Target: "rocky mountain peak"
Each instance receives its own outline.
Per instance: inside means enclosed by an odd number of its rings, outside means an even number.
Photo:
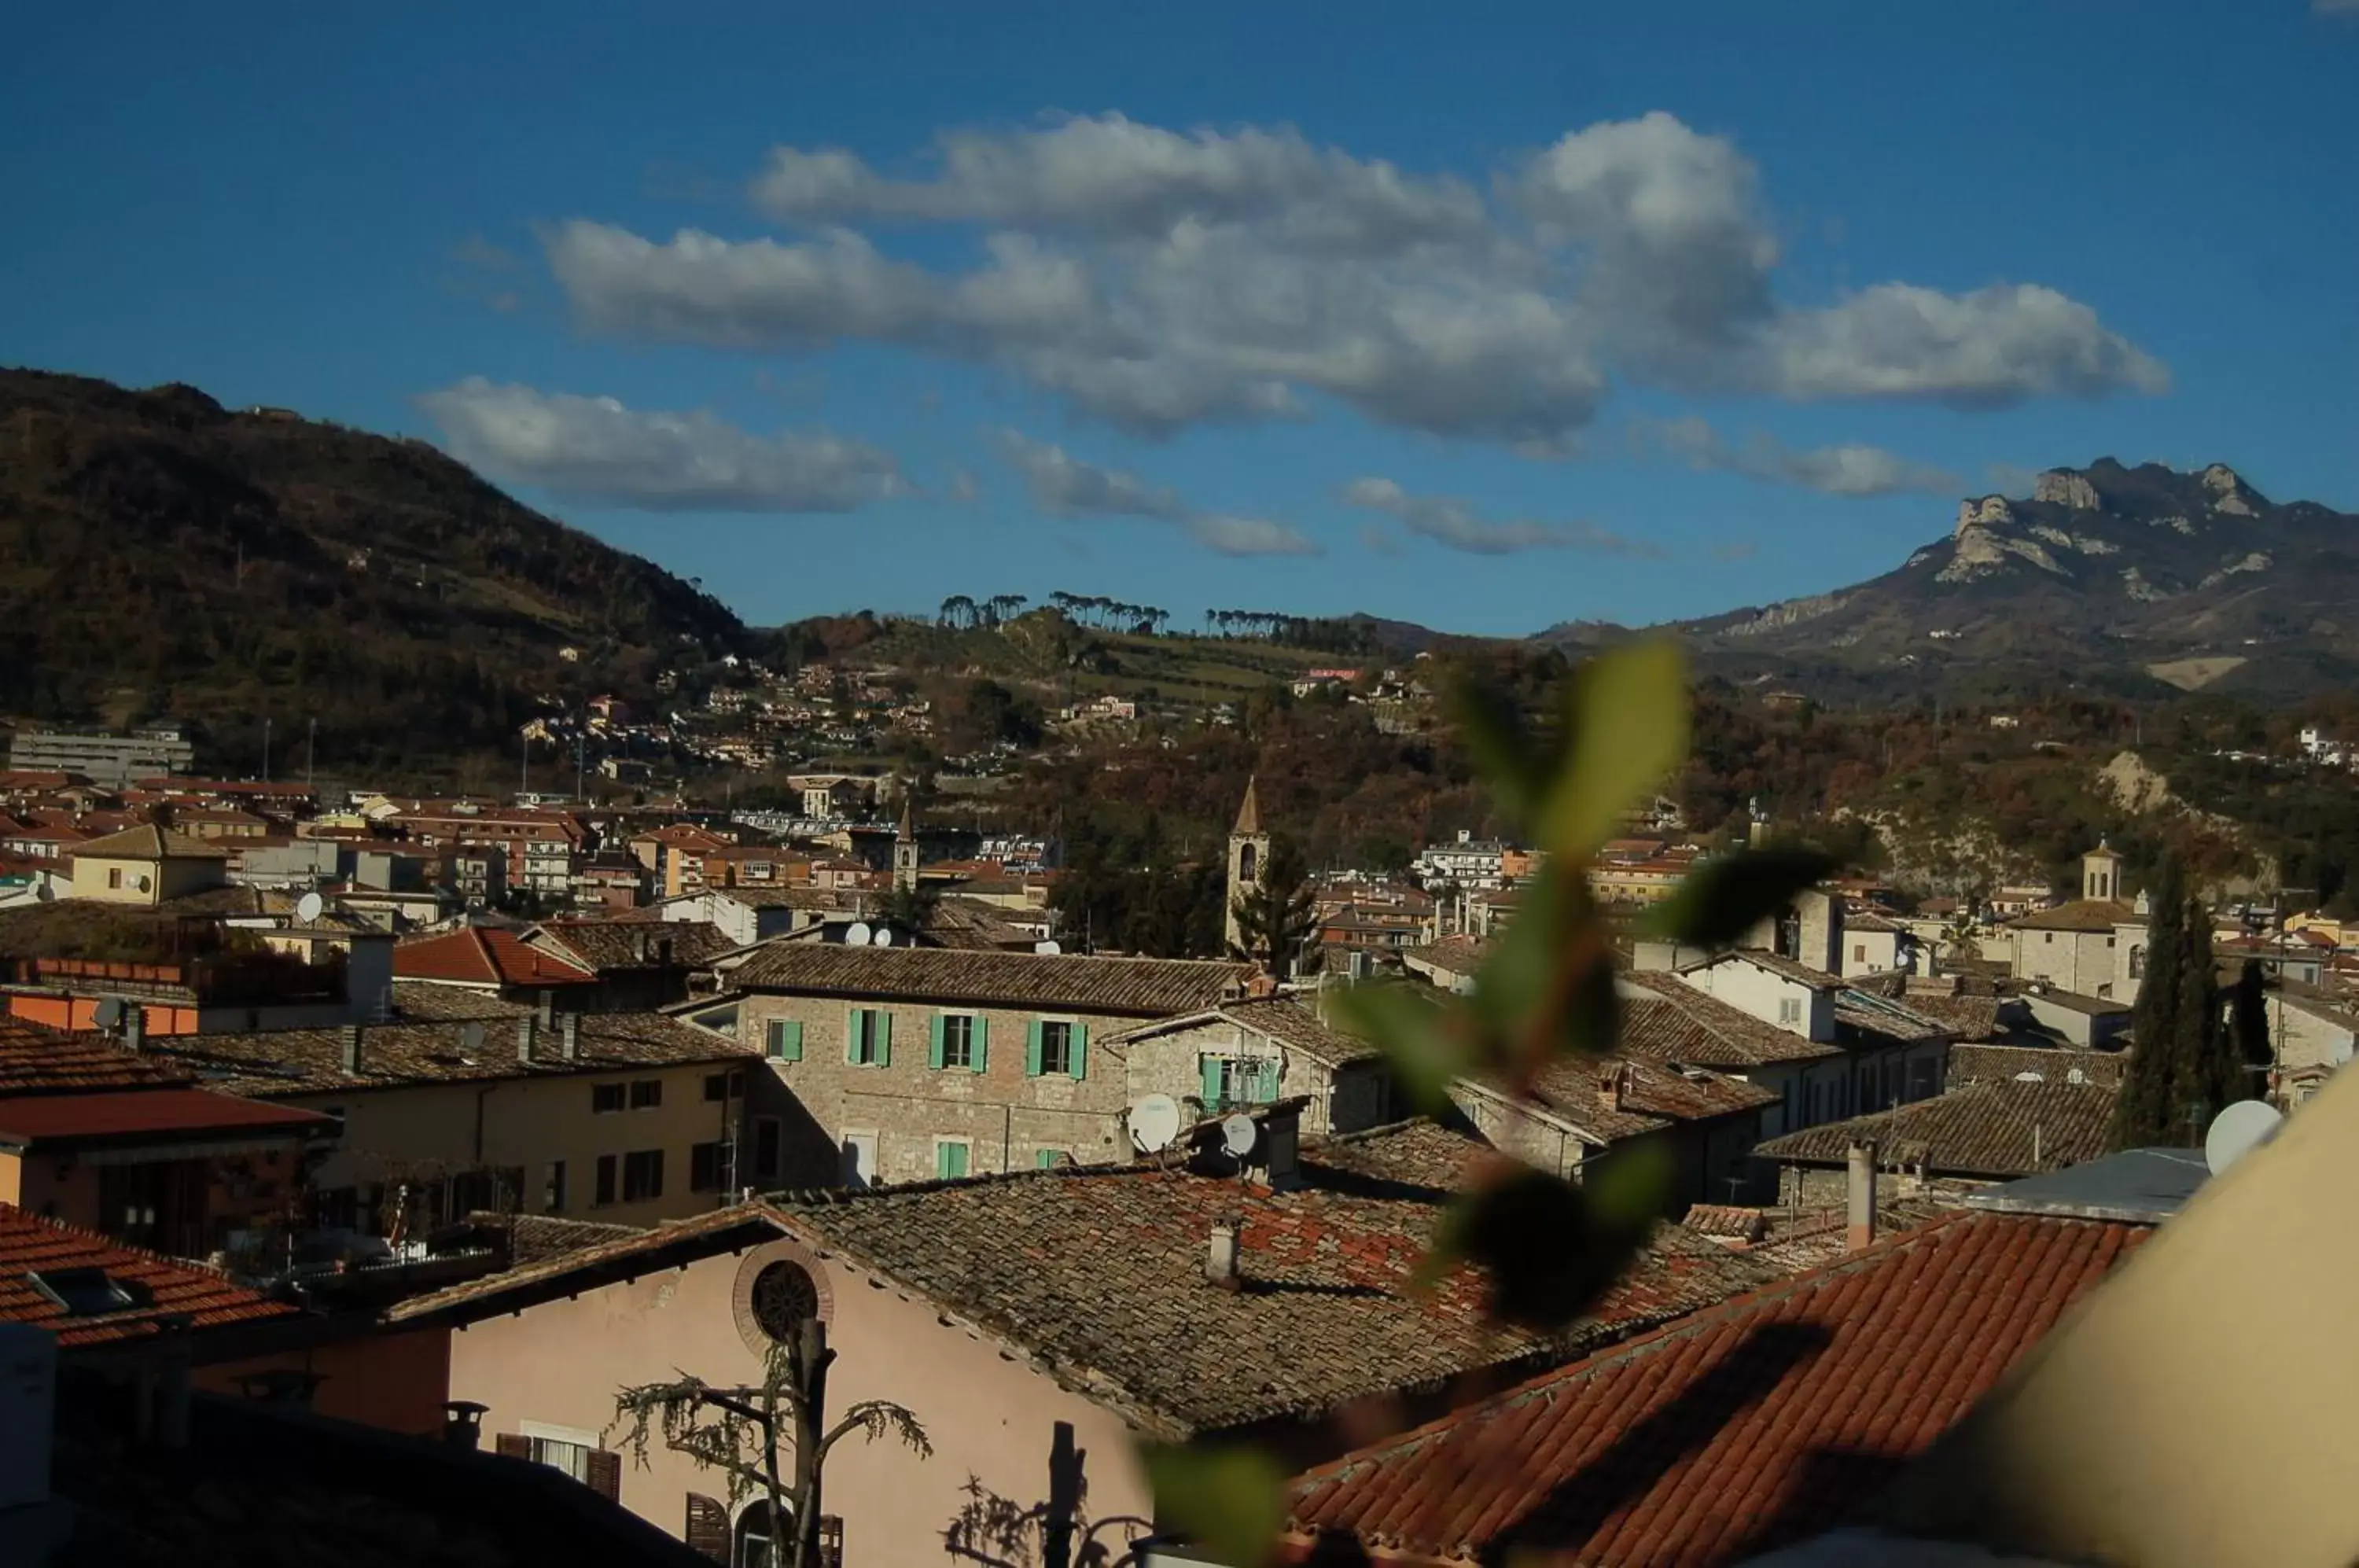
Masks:
[[[1972,528],[2006,528],[2017,520],[2015,512],[2006,497],[1996,495],[1961,500],[1954,533],[1955,537],[1962,538]]]
[[[2038,502],[2054,504],[2077,511],[2094,511],[2102,508],[2102,500],[2094,485],[2085,474],[2071,469],[2054,469],[2038,474],[2035,481],[2033,499]]]
[[[2247,485],[2234,470],[2223,463],[2213,463],[2202,470],[2199,477],[2201,485],[2212,499],[2212,505],[2219,511],[2246,517],[2256,516],[2260,507],[2269,504]]]

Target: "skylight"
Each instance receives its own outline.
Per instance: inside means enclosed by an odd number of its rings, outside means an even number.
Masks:
[[[71,1316],[98,1316],[151,1305],[152,1294],[145,1286],[135,1281],[116,1279],[94,1265],[27,1271],[27,1280],[41,1294]]]

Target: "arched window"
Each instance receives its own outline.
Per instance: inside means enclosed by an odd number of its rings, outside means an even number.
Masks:
[[[1238,852],[1238,880],[1244,884],[1252,884],[1257,881],[1257,845],[1249,842],[1241,845]]]
[[[785,1521],[786,1529],[774,1528],[771,1506],[766,1498],[749,1505],[739,1518],[734,1530],[734,1568],[778,1568],[788,1561],[791,1543],[788,1537],[791,1518]]]
[[[819,1312],[818,1287],[808,1270],[791,1260],[779,1260],[765,1266],[754,1279],[751,1294],[751,1311],[758,1327],[772,1339],[783,1342],[794,1337],[802,1323]]]
[[[2144,973],[2146,953],[2143,945],[2133,945],[2129,952],[2128,973],[2132,979],[2141,978]]]

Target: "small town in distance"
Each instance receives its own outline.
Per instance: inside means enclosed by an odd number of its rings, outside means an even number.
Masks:
[[[2359,0],[1936,7],[1288,7],[632,5],[38,9],[0,48],[0,1568],[2345,1568],[2359,1562],[2359,601],[2352,111]]]

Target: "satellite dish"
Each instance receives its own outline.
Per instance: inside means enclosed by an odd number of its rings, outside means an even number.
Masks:
[[[2214,1117],[2205,1136],[2204,1155],[2211,1174],[2217,1177],[2250,1151],[2273,1138],[2285,1120],[2281,1113],[2262,1101],[2245,1100],[2230,1104]]]
[[[875,927],[871,937],[871,944],[877,947],[891,947],[896,938],[890,929],[880,925]]]
[[[1224,1150],[1238,1160],[1245,1160],[1252,1154],[1259,1140],[1259,1126],[1248,1114],[1237,1113],[1224,1118],[1221,1125],[1221,1137]]]
[[[1153,1153],[1167,1148],[1176,1139],[1182,1124],[1181,1109],[1171,1095],[1150,1093],[1130,1105],[1128,1126],[1133,1143],[1142,1152]]]
[[[842,940],[845,946],[863,947],[870,944],[872,938],[872,930],[865,922],[856,921],[845,930]]]
[[[112,1029],[121,1023],[125,1012],[125,1004],[119,999],[113,997],[101,998],[93,1009],[93,1020],[101,1029]]]
[[[480,1022],[469,1022],[462,1027],[460,1038],[462,1053],[471,1055],[481,1049],[484,1043],[485,1033],[484,1027]]]
[[[1061,945],[1056,940],[1045,940],[1036,942],[1033,950],[1036,954],[1048,955],[1056,955],[1061,953]]]
[[[300,920],[307,924],[316,922],[323,913],[326,902],[318,891],[310,891],[301,896],[296,906],[296,914]]]

